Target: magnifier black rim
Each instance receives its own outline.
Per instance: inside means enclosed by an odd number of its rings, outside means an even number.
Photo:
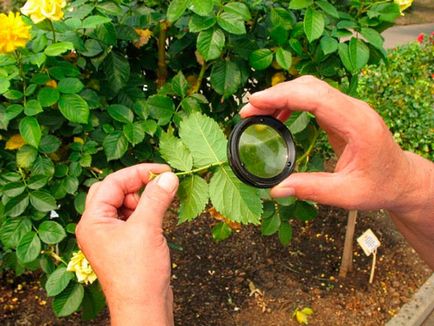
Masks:
[[[244,119],[236,125],[229,136],[228,147],[228,157],[230,166],[237,177],[244,182],[258,188],[270,188],[280,183],[292,173],[295,167],[296,149],[292,135],[286,126],[278,120],[270,116],[255,116]],[[280,174],[270,178],[263,178],[252,174],[244,167],[241,161],[239,151],[239,142],[242,134],[248,127],[255,124],[261,124],[269,126],[279,133],[283,140],[285,141],[287,150],[287,157],[286,166]]]

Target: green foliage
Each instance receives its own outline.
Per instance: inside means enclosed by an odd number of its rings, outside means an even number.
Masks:
[[[434,100],[432,95],[434,91],[433,77],[434,69],[434,46],[431,39],[421,44],[415,42],[389,51],[387,63],[383,63],[376,67],[372,66],[363,71],[360,81],[359,92],[361,98],[369,102],[380,114],[385,120],[398,144],[403,148],[434,160]]]
[[[91,185],[115,170],[145,161],[166,161],[179,173],[180,222],[192,220],[210,204],[227,219],[214,227],[212,233],[215,240],[223,240],[232,234],[230,222],[261,224],[263,235],[277,234],[282,244],[288,245],[292,237],[291,220],[307,221],[316,215],[316,206],[293,199],[275,202],[265,193],[241,183],[227,166],[226,147],[228,130],[240,119],[237,115],[246,94],[269,87],[276,73],[289,80],[305,74],[313,74],[337,86],[346,81],[350,87],[342,87],[345,92],[354,92],[358,74],[367,62],[376,64],[384,55],[380,32],[392,24],[400,12],[394,2],[305,0],[279,1],[201,1],[197,0],[149,1],[75,0],[68,3],[63,20],[50,24],[46,21],[32,26],[32,40],[16,53],[0,55],[0,213],[1,269],[13,269],[18,274],[38,266],[47,274],[46,291],[53,298],[53,309],[57,316],[65,316],[81,309],[85,319],[95,317],[105,304],[99,284],[83,286],[64,268],[77,247],[74,235],[75,226],[84,210],[85,195]],[[311,115],[296,112],[286,124],[294,134],[300,156],[297,162],[297,171],[318,170],[320,159],[311,153],[320,131]],[[364,36],[361,40],[352,34],[353,30]]]

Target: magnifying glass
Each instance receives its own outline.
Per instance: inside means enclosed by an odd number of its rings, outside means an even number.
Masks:
[[[292,135],[286,126],[280,121],[269,116],[255,116],[243,120],[234,127],[229,137],[228,148],[228,158],[230,166],[237,177],[244,182],[255,187],[262,188],[270,188],[281,182],[293,172],[295,166],[296,150]]]

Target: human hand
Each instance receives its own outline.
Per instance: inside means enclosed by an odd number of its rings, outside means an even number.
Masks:
[[[166,165],[152,164],[140,164],[116,172],[106,177],[103,181],[92,185],[86,199],[86,208],[76,230],[78,243],[97,275],[106,297],[113,324],[127,325],[173,325],[173,297],[170,285],[170,258],[169,251],[162,229],[163,217],[175,194],[178,186],[178,179]],[[150,181],[150,172],[160,175],[154,180]],[[146,185],[145,189],[141,195],[137,193]]]
[[[394,141],[387,127],[380,116],[364,102],[345,95],[322,81],[310,76],[304,76],[292,81],[279,84],[269,89],[254,94],[250,97],[249,102],[240,112],[242,117],[257,115],[271,115],[283,121],[289,117],[292,111],[308,111],[315,115],[319,124],[326,132],[332,146],[339,158],[334,173],[295,173],[271,190],[271,194],[276,197],[281,197],[293,195],[299,198],[350,209],[377,209],[381,208],[393,210],[414,205],[418,199],[415,190],[416,184],[411,182],[409,176],[414,174],[412,154],[403,152]]]

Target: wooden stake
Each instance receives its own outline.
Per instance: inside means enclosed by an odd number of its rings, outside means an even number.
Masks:
[[[339,277],[345,278],[348,272],[352,271],[352,261],[353,245],[352,247],[354,235],[357,216],[357,210],[351,210],[349,212],[347,225],[345,238],[344,249],[340,268],[339,273]]]
[[[376,259],[377,251],[376,249],[373,253],[373,257],[371,271],[369,281],[370,284],[372,284],[374,277],[375,270],[376,264]]]

